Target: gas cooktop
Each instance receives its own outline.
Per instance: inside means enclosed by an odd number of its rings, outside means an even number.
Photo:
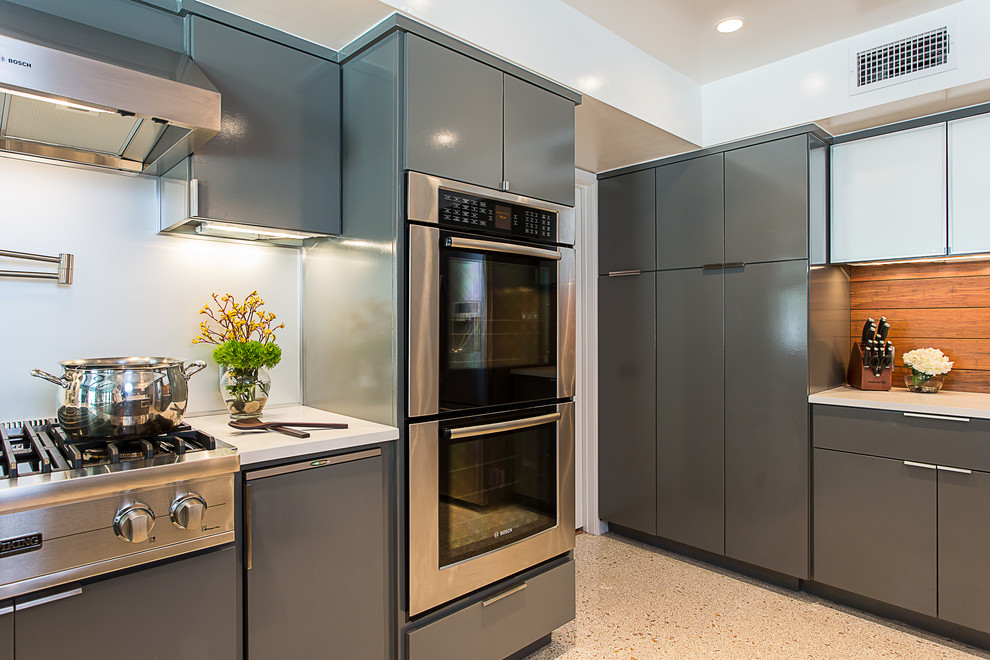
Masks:
[[[184,423],[171,433],[142,439],[78,442],[71,440],[55,419],[0,423],[0,600],[234,542],[234,476],[240,467],[236,449]]]
[[[192,452],[216,450],[219,445],[214,437],[183,424],[170,433],[143,439],[79,441],[71,440],[54,419],[4,423],[0,427],[0,479],[111,465],[132,465],[136,467],[153,463],[156,457],[178,457]]]

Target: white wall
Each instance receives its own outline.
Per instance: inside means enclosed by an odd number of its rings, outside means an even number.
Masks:
[[[649,55],[560,0],[503,0],[496,3],[478,0],[382,0],[400,11],[519,65],[642,119],[695,144],[702,142],[701,86],[679,72]]]
[[[707,146],[838,115],[990,78],[990,40],[986,31],[990,22],[990,3],[985,0],[966,0],[951,6],[796,55],[786,59],[702,86],[703,128],[703,144]],[[850,49],[859,50],[909,36],[947,23],[955,26],[954,45],[958,68],[934,75],[850,96],[848,78]]]
[[[75,255],[74,284],[63,287],[52,281],[0,278],[0,422],[53,416],[56,386],[30,376],[33,367],[61,375],[61,360],[111,356],[167,356],[186,360],[207,359],[212,367],[191,377],[189,413],[223,409],[217,385],[218,371],[210,359],[212,346],[191,344],[200,320],[198,313],[213,291],[243,297],[257,288],[286,327],[277,337],[284,353],[281,364],[272,370],[272,404],[299,402],[299,282],[300,256],[297,250],[157,235],[156,179],[17,159],[0,156],[0,249],[54,255],[64,251]],[[0,270],[47,270],[55,266],[0,258]]]

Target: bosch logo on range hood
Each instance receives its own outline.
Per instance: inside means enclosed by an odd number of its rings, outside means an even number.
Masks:
[[[19,10],[13,20],[0,13],[0,150],[8,152],[155,175],[163,174],[220,131],[220,95],[191,59],[182,54],[27,9]],[[61,35],[62,41],[47,38],[49,34]]]

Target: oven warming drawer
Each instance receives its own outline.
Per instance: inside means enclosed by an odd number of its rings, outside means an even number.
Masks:
[[[483,600],[408,633],[408,660],[500,660],[532,643],[575,618],[575,566],[572,558],[564,564],[524,581],[507,580],[503,589]]]

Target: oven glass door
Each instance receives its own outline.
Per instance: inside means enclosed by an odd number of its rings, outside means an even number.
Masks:
[[[503,413],[415,423],[409,426],[408,511],[409,613],[414,616],[571,550],[574,546],[574,417],[572,401]]]
[[[557,261],[549,258],[498,251],[498,248],[458,246],[441,248],[439,255],[440,286],[439,291],[439,408],[440,412],[554,399],[557,395],[557,276]],[[446,244],[447,232],[441,232],[441,246]],[[484,241],[472,240],[469,244],[482,245]]]
[[[518,422],[502,422],[506,430],[492,432],[491,424],[473,428],[441,427],[438,440],[438,530],[439,564],[441,568],[497,549],[556,526],[558,509],[557,502],[557,414],[546,414]]]

